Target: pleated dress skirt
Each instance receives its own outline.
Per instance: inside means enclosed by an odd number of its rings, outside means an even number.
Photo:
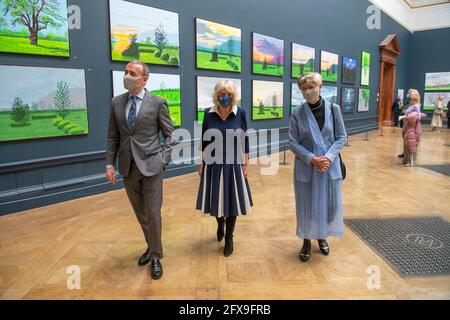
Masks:
[[[203,174],[200,182],[197,200],[196,209],[201,211],[202,213],[217,217],[226,217],[250,214],[253,203],[249,186],[248,181],[244,176],[241,164],[205,164],[203,168]]]

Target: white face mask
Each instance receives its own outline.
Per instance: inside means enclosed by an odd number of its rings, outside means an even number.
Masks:
[[[144,77],[134,77],[129,74],[126,74],[124,77],[123,84],[124,82],[124,88],[128,90],[134,90],[140,87],[140,85],[136,83],[136,81],[143,78]]]
[[[315,89],[310,89],[302,90],[302,94],[305,100],[309,102],[310,103],[316,103],[320,96],[320,89],[318,88],[313,88]]]

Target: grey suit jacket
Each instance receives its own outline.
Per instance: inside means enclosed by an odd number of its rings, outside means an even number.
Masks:
[[[151,176],[157,174],[162,171],[169,162],[172,148],[175,143],[173,135],[174,128],[170,117],[166,100],[158,96],[153,95],[146,90],[143,100],[138,113],[136,123],[133,129],[129,129],[126,116],[126,107],[128,100],[128,92],[113,98],[109,121],[107,140],[106,165],[114,165],[117,156],[119,161],[119,173],[124,177],[128,176],[132,157],[133,157],[140,172],[145,176]],[[160,136],[161,132],[165,142],[161,145]]]

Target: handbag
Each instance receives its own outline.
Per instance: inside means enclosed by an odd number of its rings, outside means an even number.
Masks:
[[[339,153],[340,164],[342,177],[342,180],[345,180],[346,176],[346,167],[343,161],[341,154]],[[333,102],[331,105],[332,116],[333,118],[333,129],[334,137],[336,140],[336,134],[334,113],[333,108]]]

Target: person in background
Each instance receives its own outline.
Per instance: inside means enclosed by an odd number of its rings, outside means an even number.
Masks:
[[[408,107],[405,111],[405,124],[402,130],[403,137],[404,143],[404,158],[402,163],[411,166],[415,164],[416,158],[416,151],[414,154],[410,154],[408,150],[408,140],[412,135],[406,136],[406,133],[413,127],[416,135],[415,139],[417,142],[415,149],[416,150],[418,145],[420,141],[421,127],[421,123],[422,115],[420,109],[420,104],[421,98],[419,93],[416,89],[411,89],[409,95],[409,100],[410,102]],[[410,118],[411,113],[415,116],[417,121],[413,122]]]
[[[398,119],[400,115],[401,109],[400,101],[400,97],[397,97],[394,101],[392,106],[393,118],[394,127],[398,127],[399,125],[399,119]]]
[[[433,102],[434,106],[434,109],[431,123],[432,129],[432,131],[438,131],[442,128],[444,111],[443,98],[442,96],[439,96],[436,101]]]
[[[410,103],[410,97],[411,91],[414,89],[409,89],[407,95],[406,102],[405,100],[404,106],[402,106],[401,110],[401,114],[404,115],[407,108],[409,107]],[[403,117],[399,119],[399,122],[400,128],[403,128],[404,124],[404,122]],[[404,158],[405,154],[405,152],[403,149],[403,153],[398,155],[398,158]]]
[[[417,152],[417,148],[419,144],[420,140],[421,131],[420,120],[420,113],[418,118],[417,112],[412,112],[405,118],[406,124],[402,130],[404,138],[405,149],[408,155],[407,160],[406,166],[413,167],[415,163]]]

